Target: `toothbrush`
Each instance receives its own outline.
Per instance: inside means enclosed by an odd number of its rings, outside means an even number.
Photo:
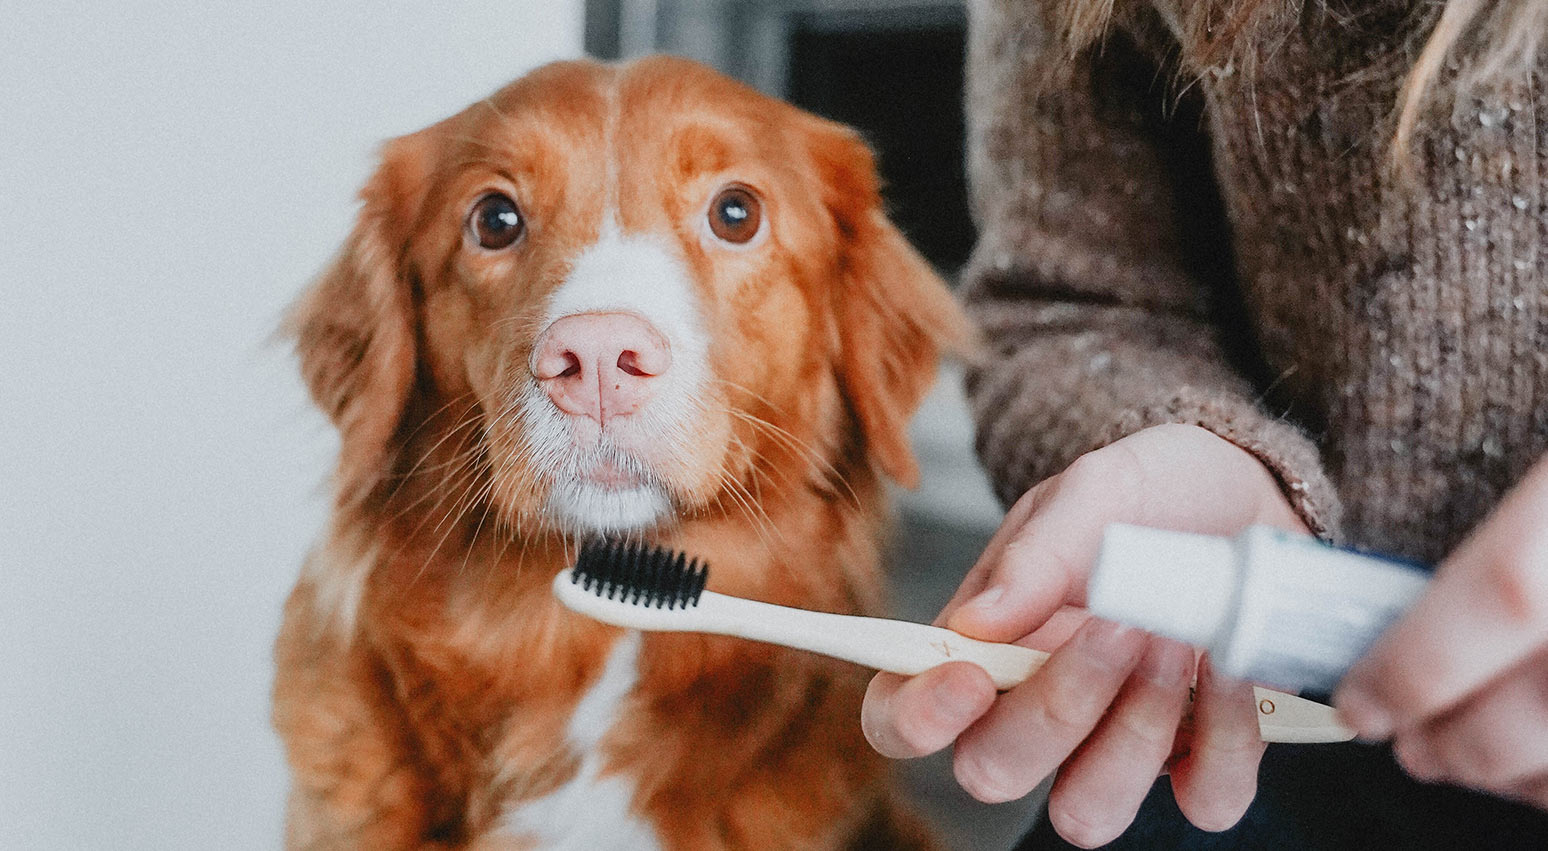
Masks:
[[[809,651],[898,674],[915,675],[948,661],[968,661],[981,667],[1001,691],[1027,680],[1048,660],[1050,654],[1016,645],[979,641],[939,627],[903,621],[819,612],[759,602],[704,590],[709,567],[678,552],[636,544],[609,542],[585,544],[573,568],[559,571],[551,587],[559,601],[572,610],[613,625],[641,630],[701,632],[740,637]],[[1349,741],[1355,733],[1337,723],[1332,707],[1289,694],[1255,686],[1261,739],[1266,742],[1312,743]]]

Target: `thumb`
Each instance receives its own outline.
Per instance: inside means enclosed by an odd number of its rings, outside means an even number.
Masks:
[[[950,609],[944,620],[948,627],[967,636],[990,641],[1013,641],[1037,630],[1063,606],[1084,606],[1087,577],[1100,547],[1103,531],[1109,522],[1137,521],[1137,488],[1140,472],[1129,454],[1099,451],[1081,457],[1063,472],[1030,490],[1024,499],[1032,501],[1031,509],[999,547],[989,547],[974,570],[986,576],[977,592]]]
[[[1009,641],[1034,631],[1061,606],[1085,606],[1087,581],[1107,524],[1121,522],[1226,536],[1258,522],[1305,532],[1305,528],[1284,496],[1272,472],[1253,455],[1209,431],[1193,426],[1172,425],[1148,428],[1079,457],[1067,469],[1028,492],[1029,508],[1017,524],[1007,517],[1004,544],[988,550],[943,619],[954,630],[985,640]]]

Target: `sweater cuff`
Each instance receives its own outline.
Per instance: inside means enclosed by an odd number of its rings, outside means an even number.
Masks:
[[[1312,533],[1328,543],[1340,543],[1342,506],[1339,496],[1325,472],[1316,445],[1301,429],[1286,421],[1267,416],[1255,405],[1243,399],[1227,398],[1185,388],[1168,403],[1137,408],[1122,414],[1103,436],[1098,446],[1103,446],[1148,427],[1166,424],[1194,425],[1209,431],[1251,454],[1267,467],[1275,477],[1289,503]]]

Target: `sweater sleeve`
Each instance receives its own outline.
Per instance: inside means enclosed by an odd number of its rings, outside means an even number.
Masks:
[[[985,337],[982,354],[968,371],[968,392],[979,429],[975,448],[1006,505],[1080,455],[1147,427],[1176,422],[1204,427],[1256,456],[1276,475],[1289,499],[1313,533],[1336,538],[1340,507],[1315,445],[1300,428],[1266,410],[1253,380],[1251,332],[1241,312],[1232,276],[1229,235],[1216,198],[1203,201],[1198,188],[1213,186],[1205,148],[1187,144],[1188,133],[1197,141],[1198,115],[1177,114],[1167,74],[1145,60],[1133,40],[1118,36],[1067,63],[1056,30],[1039,19],[1040,10],[1057,4],[978,0],[970,5],[968,116],[969,174],[980,238],[963,280],[963,301]]]

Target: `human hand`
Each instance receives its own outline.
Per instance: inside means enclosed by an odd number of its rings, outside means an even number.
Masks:
[[[883,673],[872,679],[861,721],[872,747],[892,758],[922,757],[955,742],[954,772],[959,783],[979,801],[1003,802],[1024,796],[1057,769],[1049,800],[1051,823],[1066,840],[1085,847],[1103,844],[1124,832],[1159,773],[1170,771],[1178,805],[1191,822],[1206,830],[1225,830],[1238,821],[1255,795],[1257,766],[1263,752],[1250,685],[1216,674],[1201,661],[1192,725],[1179,732],[1194,671],[1194,652],[1184,645],[1092,618],[1084,612],[1086,582],[1107,523],[1118,522],[1229,536],[1254,523],[1306,531],[1267,468],[1252,455],[1210,432],[1193,426],[1167,425],[1147,429],[1078,458],[1068,469],[1034,487],[1017,502],[936,622],[968,636],[991,641],[1010,641],[1054,654],[1030,680],[1000,695],[982,670],[966,662],[948,663],[912,678]]]
[[[1393,738],[1396,757],[1410,774],[1421,780],[1450,781],[1548,808],[1548,460],[1539,461],[1493,512],[1438,568],[1436,576],[1420,601],[1387,632],[1343,680],[1334,701],[1348,724],[1369,739]]]

